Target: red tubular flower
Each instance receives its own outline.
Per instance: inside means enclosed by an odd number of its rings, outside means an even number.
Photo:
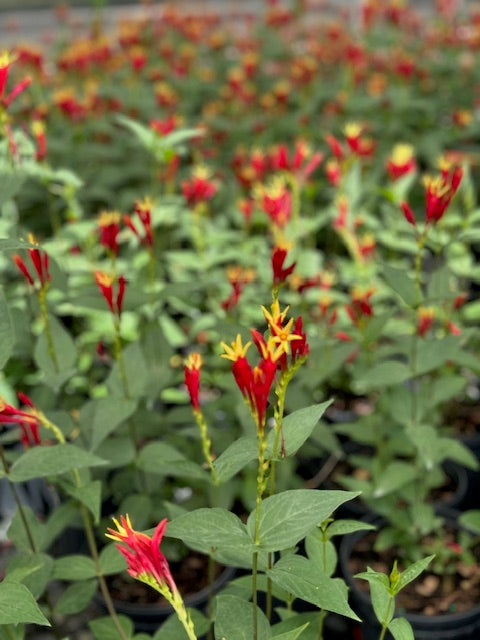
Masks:
[[[285,248],[277,246],[273,250],[271,260],[273,275],[273,283],[274,287],[277,287],[284,283],[289,275],[291,275],[295,268],[296,262],[286,268],[283,266],[288,252]]]
[[[51,279],[49,271],[49,258],[47,253],[37,248],[30,248],[28,251],[30,259],[38,278],[40,289],[46,288]],[[35,283],[34,277],[30,273],[22,257],[15,253],[13,260],[29,284],[34,287]],[[36,242],[32,235],[29,235],[29,240],[32,244]]]
[[[26,411],[14,407],[8,404],[0,396],[0,423],[9,424],[14,424],[18,425],[21,431],[20,439],[22,444],[27,447],[41,444],[39,429],[41,423],[39,418],[35,413],[35,408],[32,402],[26,395],[19,393],[18,395],[21,402],[26,405],[31,409]]]
[[[257,346],[262,353],[262,357],[258,365],[253,370],[246,358],[246,353],[251,343],[249,342],[244,346],[240,335],[238,334],[235,342],[229,346],[224,343],[222,345],[226,353],[221,356],[233,361],[232,370],[236,382],[243,396],[247,400],[260,432],[264,429],[269,394],[277,370],[278,360],[283,351],[283,347],[278,347],[271,341],[267,344],[256,331],[253,337]]]
[[[411,208],[407,202],[403,201],[401,204],[401,208],[405,218],[412,226],[416,226],[416,221],[415,216]]]
[[[141,201],[136,201],[134,205],[135,211],[144,229],[144,234],[141,236],[129,214],[124,216],[124,222],[133,232],[142,244],[150,248],[153,248],[154,241],[153,234],[153,230],[151,220],[151,212],[152,204],[149,198],[146,198]]]
[[[440,176],[432,177],[425,177],[424,182],[426,189],[426,222],[434,224],[440,220],[449,205],[459,186],[463,176],[463,171],[461,167],[455,167],[450,170],[443,170]]]
[[[398,144],[395,145],[389,158],[386,164],[387,171],[391,180],[395,181],[404,175],[416,170],[416,162],[413,149],[414,148],[407,144]]]
[[[111,251],[114,256],[118,255],[118,243],[117,239],[120,227],[121,214],[117,211],[101,211],[98,221],[100,236],[100,242],[107,250]]]
[[[303,317],[299,316],[296,321],[292,333],[293,336],[298,336],[300,339],[292,341],[290,346],[291,352],[292,363],[296,363],[297,359],[306,357],[309,353],[309,346],[307,342],[306,335],[303,331],[303,323],[302,318]]]
[[[201,166],[195,168],[190,179],[182,182],[182,191],[186,201],[189,206],[194,207],[203,202],[206,202],[213,198],[217,191],[217,185],[210,179],[210,175],[208,171],[205,167]]]
[[[23,260],[20,255],[16,254],[13,256],[13,260],[30,285],[34,287],[34,281],[29,272]]]
[[[417,336],[424,337],[429,330],[433,324],[435,317],[435,311],[433,308],[425,307],[421,307],[418,309],[417,326]]]
[[[184,380],[189,394],[192,407],[194,411],[200,411],[199,393],[200,379],[200,370],[203,364],[203,361],[199,353],[191,353],[185,361],[184,366]]]
[[[15,57],[7,51],[2,51],[0,54],[0,102],[4,107],[8,107],[18,95],[26,89],[31,82],[31,78],[28,77],[19,82],[8,95],[5,95],[6,86],[9,74],[10,68],[15,59]]]
[[[284,227],[290,219],[292,207],[292,196],[283,177],[284,176],[276,176],[267,187],[263,186],[259,186],[257,190],[258,194],[259,204],[261,208],[275,225],[279,227]]]
[[[114,519],[117,530],[109,528],[106,536],[117,542],[116,547],[125,558],[128,566],[127,572],[133,577],[152,586],[156,584],[161,586],[166,584],[173,594],[178,592],[177,588],[170,571],[167,560],[160,550],[160,546],[167,524],[167,519],[162,520],[157,526],[152,537],[133,529],[128,515],[120,516],[120,522]]]
[[[126,285],[126,280],[123,275],[118,278],[118,290],[115,302],[114,300],[113,283],[114,283],[113,278],[104,272],[96,271],[95,274],[95,279],[102,295],[106,301],[109,308],[112,313],[120,318],[122,311],[123,301]]]
[[[45,131],[45,127],[44,123],[40,120],[35,120],[32,124],[31,128],[34,136],[35,136],[37,144],[37,148],[35,156],[35,160],[39,161],[45,158],[47,151],[47,147]]]

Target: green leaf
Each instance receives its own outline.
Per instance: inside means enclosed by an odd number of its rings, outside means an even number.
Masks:
[[[235,441],[215,460],[214,464],[219,482],[225,482],[229,480],[242,469],[246,464],[258,458],[258,446],[256,438],[248,437],[244,436]]]
[[[308,559],[315,565],[316,569],[326,576],[331,577],[335,571],[337,563],[337,553],[334,544],[329,540],[323,540],[323,532],[319,529],[315,529],[308,534],[305,539],[305,547]]]
[[[416,306],[417,302],[421,302],[417,298],[417,291],[414,280],[411,278],[405,270],[396,268],[384,263],[382,266],[382,272],[386,282],[394,292],[398,294],[405,304],[410,307]]]
[[[294,555],[288,555],[277,562],[273,568],[267,572],[272,581],[296,597],[311,603],[322,609],[340,614],[355,620],[360,620],[348,605],[348,590],[343,580],[330,578],[320,571],[316,565],[305,557]]]
[[[46,477],[65,473],[74,469],[104,465],[105,461],[93,454],[85,451],[77,446],[68,443],[49,446],[39,446],[25,451],[15,462],[12,466],[9,475],[9,479],[13,482],[20,482],[36,478]]]
[[[20,239],[8,238],[0,238],[0,251],[15,251],[19,249],[26,248],[33,248],[36,246],[29,242]]]
[[[14,582],[21,582],[27,587],[35,599],[40,598],[44,592],[52,576],[53,566],[53,559],[48,555],[44,553],[36,553],[31,555],[21,554],[17,554],[9,561],[7,577]],[[19,579],[13,579],[16,575]],[[31,571],[32,567],[36,569]]]
[[[37,365],[44,375],[43,381],[51,388],[56,389],[72,374],[77,357],[75,344],[72,338],[63,325],[55,316],[49,315],[50,332],[57,365],[55,365],[49,350],[49,345],[45,331],[42,332],[38,338],[34,351],[34,358]]]
[[[353,520],[343,519],[332,522],[327,529],[327,536],[330,538],[337,535],[344,535],[355,532],[365,530],[375,530],[376,526],[372,524],[364,522]]]
[[[101,499],[102,485],[101,481],[97,480],[88,483],[79,487],[73,486],[69,486],[68,493],[86,506],[92,514],[94,519],[95,524],[98,524],[100,513]]]
[[[379,480],[375,486],[373,493],[373,498],[380,498],[395,491],[409,483],[418,476],[418,471],[414,465],[406,462],[394,461],[386,466]]]
[[[136,407],[136,402],[133,400],[115,397],[116,398],[107,397],[91,401],[94,406],[90,448],[92,451],[96,450],[100,443],[122,423],[132,415]]]
[[[395,594],[399,593],[405,586],[411,582],[423,572],[430,563],[434,557],[433,554],[418,561],[411,565],[405,570],[401,574],[399,579],[395,587]]]
[[[43,551],[44,547],[45,536],[45,525],[41,523],[28,505],[23,505],[22,509],[23,513],[21,514],[17,507],[8,529],[8,538],[15,546],[19,550],[27,553],[31,553],[32,549],[29,538],[26,532],[23,518],[27,523],[29,531],[38,549]]]
[[[310,623],[306,623],[300,627],[285,632],[278,635],[272,636],[272,640],[297,640],[310,625]]]
[[[70,615],[78,613],[85,609],[93,597],[96,592],[98,587],[97,580],[92,580],[84,581],[70,585],[63,591],[55,605],[55,613],[64,614]]]
[[[117,629],[110,615],[105,617],[99,618],[89,622],[88,624],[96,640],[118,640],[119,634]],[[134,632],[132,620],[123,615],[119,615],[117,618],[127,638],[132,638]]]
[[[391,360],[378,363],[368,370],[363,373],[361,379],[356,381],[356,387],[365,391],[374,389],[378,389],[403,382],[412,376],[408,366],[401,362]]]
[[[154,636],[154,640],[188,640],[188,637],[184,628],[177,616],[173,614],[163,623]],[[210,625],[209,620],[199,611],[195,609],[186,609],[190,612],[191,617],[197,637],[205,635]]]
[[[351,492],[299,489],[286,491],[267,498],[263,501],[260,508],[259,529],[260,546],[266,551],[279,551],[293,546],[307,535],[311,530],[329,517],[335,509],[345,502],[356,497],[359,493]],[[255,511],[248,517],[247,528],[253,540],[255,536]]]
[[[126,561],[123,555],[118,550],[114,544],[109,544],[101,550],[99,557],[100,566],[103,574],[106,575],[116,574],[124,571],[127,567]]]
[[[395,640],[415,640],[413,630],[410,623],[404,618],[395,618],[389,623],[388,628],[392,635]]]
[[[8,581],[0,583],[0,618],[1,624],[33,623],[45,626],[51,626],[48,620],[43,614],[30,591],[22,584]]]
[[[477,457],[470,448],[465,445],[459,440],[449,437],[440,437],[438,440],[438,445],[441,461],[448,459],[468,468],[474,470],[479,470],[479,461]]]
[[[149,381],[148,367],[141,347],[137,342],[132,342],[123,349],[123,357],[126,367],[125,371],[127,380],[128,394],[130,398],[137,398],[143,396]],[[116,362],[106,382],[108,388],[112,396],[119,396],[124,397],[124,385],[120,373],[118,362]]]
[[[12,321],[6,299],[2,288],[0,290],[0,368],[3,368],[10,357],[12,353],[15,341],[15,334]]]
[[[73,581],[90,579],[96,576],[96,571],[94,562],[90,557],[83,555],[68,555],[56,559],[54,564],[53,577],[57,579]]]
[[[187,334],[172,320],[170,316],[164,314],[159,317],[160,326],[169,345],[174,348],[179,348],[185,346],[188,342],[189,338]]]
[[[166,531],[167,536],[180,539],[192,549],[208,554],[214,549],[245,549],[251,554],[254,548],[245,526],[237,516],[225,509],[219,508],[201,508],[181,515],[168,523]]]
[[[333,400],[329,400],[325,402],[300,409],[289,415],[283,421],[283,432],[286,454],[291,455],[297,452],[312,433],[321,417]],[[267,456],[273,456],[273,447],[275,434],[273,429],[269,435],[268,439]]]
[[[253,628],[253,617],[254,605],[238,597],[224,594],[217,597],[216,615],[214,631],[215,631],[215,640],[223,640],[227,639],[242,640],[250,640],[254,637]],[[258,631],[257,636],[258,640],[269,640],[271,637],[271,630],[267,619],[261,610],[257,608]]]
[[[364,579],[368,581],[370,585],[370,595],[373,608],[376,616],[381,625],[386,624],[388,625],[393,616],[394,610],[394,605],[392,605],[393,596],[389,593],[390,585],[389,578],[384,574],[374,571],[369,566],[366,572],[360,573],[354,577]]]
[[[480,534],[480,509],[473,509],[462,513],[459,517],[459,521],[462,527],[464,527],[472,532],[476,534]]]
[[[161,475],[186,478],[200,479],[208,481],[209,477],[201,466],[187,459],[185,456],[172,446],[164,442],[153,442],[146,445],[141,451],[138,457],[137,464],[138,468],[147,472]]]

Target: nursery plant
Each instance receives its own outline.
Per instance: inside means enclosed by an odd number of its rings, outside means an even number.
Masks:
[[[361,616],[337,567],[337,540],[361,533],[375,556],[354,570],[370,582],[373,607],[379,616],[378,638],[412,638],[408,620],[392,616],[398,591],[411,580],[422,589],[433,573],[446,588],[459,568],[474,572],[479,541],[446,525],[433,495],[444,484],[447,459],[476,473],[478,461],[449,423],[453,408],[478,400],[478,213],[477,10],[464,15],[442,2],[429,17],[393,0],[385,3],[363,2],[360,15],[340,15],[313,2],[266,2],[257,15],[182,14],[173,7],[144,6],[144,18],[119,24],[117,33],[106,32],[98,19],[85,37],[74,37],[68,11],[59,14],[58,38],[44,52],[26,44],[0,54],[0,329],[0,459],[1,463],[0,538],[0,638],[38,637],[49,625],[54,638],[74,638],[86,628],[96,639],[209,638],[329,640],[334,619],[344,618],[343,634],[357,632]],[[359,502],[384,521],[360,522],[344,513]],[[160,615],[147,623],[132,612],[136,605]],[[388,569],[370,569],[384,552]],[[463,515],[468,529],[475,531],[475,513]],[[192,605],[195,590],[206,595],[204,603]],[[334,469],[339,460],[344,464],[343,478]]]

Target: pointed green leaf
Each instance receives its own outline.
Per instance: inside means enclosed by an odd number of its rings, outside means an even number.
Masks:
[[[92,514],[94,519],[95,524],[98,524],[100,514],[102,483],[98,480],[96,480],[83,485],[79,487],[74,486],[70,486],[68,492],[71,495],[86,506]]]
[[[95,565],[93,561],[90,557],[83,555],[68,555],[56,559],[54,564],[53,577],[57,579],[73,581],[79,580],[83,580],[95,577],[96,573]]]
[[[382,273],[386,282],[394,292],[398,294],[405,304],[410,307],[414,307],[419,301],[417,298],[417,290],[414,281],[404,269],[399,269],[383,263]]]
[[[208,481],[208,475],[201,466],[187,459],[185,456],[172,446],[164,442],[153,442],[146,445],[141,451],[137,460],[137,466],[144,471],[151,473],[176,477],[200,479]]]
[[[114,544],[109,544],[104,547],[100,553],[99,558],[101,570],[104,575],[116,574],[126,570],[127,566],[125,558],[118,550]]]
[[[237,516],[225,509],[219,508],[201,508],[181,515],[168,523],[166,531],[167,536],[181,539],[191,548],[207,554],[216,549],[231,549],[245,548],[249,553],[253,553],[254,548],[245,526]]]
[[[333,400],[329,400],[320,404],[314,405],[300,409],[289,415],[283,420],[283,431],[285,450],[287,455],[292,455],[298,451],[314,430],[318,422],[326,410]],[[275,434],[273,430],[269,433],[267,455],[269,457],[273,455],[273,447]]]
[[[55,605],[55,613],[71,615],[81,612],[87,607],[99,587],[95,578],[94,580],[82,581],[68,586],[61,594]]]
[[[273,568],[267,572],[272,581],[295,596],[313,604],[322,609],[340,614],[353,619],[359,620],[348,604],[348,589],[342,580],[328,577],[311,561],[304,557],[296,555],[288,555],[277,562]]]
[[[368,370],[363,373],[361,379],[356,382],[357,388],[365,391],[390,386],[401,383],[411,377],[411,373],[410,369],[405,363],[392,360],[378,363]]]
[[[119,634],[114,622],[110,616],[104,616],[106,617],[98,618],[88,623],[88,624],[96,640],[118,640]],[[119,615],[118,620],[127,638],[132,638],[134,632],[132,620],[123,615]]]
[[[385,467],[385,469],[379,481],[375,486],[373,493],[373,498],[380,498],[397,490],[414,480],[418,475],[418,471],[414,465],[406,462],[394,461]]]
[[[259,532],[260,546],[266,551],[279,551],[293,546],[307,535],[311,530],[329,517],[335,509],[345,502],[359,495],[355,492],[298,489],[286,491],[267,498],[263,501],[260,509]],[[255,511],[248,517],[247,528],[253,541],[255,537]]]
[[[215,640],[222,640],[230,638],[236,640],[250,640],[254,637],[253,628],[253,615],[254,605],[250,602],[244,600],[235,596],[226,595],[219,595],[216,599],[216,615],[214,631],[215,631]],[[267,619],[261,610],[257,608],[258,631],[257,636],[258,640],[269,640],[271,637],[271,630]]]
[[[376,526],[372,524],[355,520],[343,519],[332,522],[328,527],[327,532],[327,536],[330,538],[337,535],[344,535],[355,532],[365,530],[375,530]]]
[[[395,618],[389,623],[388,628],[392,635],[395,640],[415,640],[413,630],[411,624],[404,618]]]
[[[306,623],[300,627],[285,632],[278,635],[272,636],[272,640],[297,640],[310,625],[310,623]]]
[[[414,563],[401,573],[399,580],[395,588],[395,594],[401,591],[405,586],[411,582],[421,574],[427,567],[430,563],[434,557],[434,555],[430,555]]]
[[[176,615],[172,614],[161,626],[155,634],[154,636],[154,640],[188,640],[187,634],[183,626]],[[209,621],[201,612],[196,609],[186,609],[190,612],[191,617],[197,637],[203,637],[207,632],[210,625]],[[134,640],[138,640],[136,635]]]
[[[462,527],[464,527],[472,532],[476,534],[480,534],[480,509],[473,509],[462,513],[459,517],[459,521]]]
[[[15,462],[12,466],[9,475],[9,479],[13,482],[20,482],[32,479],[62,474],[77,468],[93,467],[103,465],[105,461],[93,454],[85,451],[77,446],[68,443],[49,446],[39,446],[25,451]]]
[[[258,446],[256,438],[248,437],[241,437],[235,441],[215,460],[214,464],[219,482],[225,482],[229,480],[241,470],[246,464],[258,458]]]
[[[136,402],[133,400],[115,397],[107,397],[93,400],[94,406],[90,450],[95,451],[101,442],[116,429],[119,425],[130,417],[136,409]]]
[[[1,624],[33,623],[45,626],[51,626],[48,620],[43,614],[30,591],[22,584],[8,581],[0,583],[0,618]]]
[[[378,621],[382,624],[388,624],[393,617],[394,611],[394,597],[390,592],[390,582],[388,576],[382,573],[374,571],[368,566],[367,571],[355,575],[356,578],[364,579],[368,581],[370,585],[370,596],[373,608]]]

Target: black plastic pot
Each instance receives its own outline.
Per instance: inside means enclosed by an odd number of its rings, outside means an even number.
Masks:
[[[480,640],[480,603],[469,611],[461,613],[449,613],[441,615],[431,616],[416,614],[406,614],[406,617],[412,626],[415,640]],[[363,640],[378,640],[380,632],[380,626],[377,621],[368,595],[359,588],[349,569],[349,561],[353,549],[358,541],[370,532],[361,531],[344,537],[340,545],[339,554],[339,562],[342,574],[350,589],[352,608],[362,620],[362,624],[359,628],[359,637]],[[381,527],[382,520],[378,520],[374,523]],[[387,633],[387,638],[391,640],[392,636]],[[459,526],[453,521],[454,526]]]
[[[148,604],[130,603],[117,600],[112,600],[117,613],[128,616],[132,620],[136,632],[154,633],[168,617],[174,613],[173,609],[168,603],[162,604],[152,603]],[[184,601],[187,608],[196,608],[205,612],[207,606],[210,590],[208,586],[196,592],[184,597]],[[236,569],[232,567],[225,567],[213,583],[211,589],[213,594],[218,593],[235,575]],[[95,597],[95,601],[102,609],[106,610],[104,602],[100,592]]]

